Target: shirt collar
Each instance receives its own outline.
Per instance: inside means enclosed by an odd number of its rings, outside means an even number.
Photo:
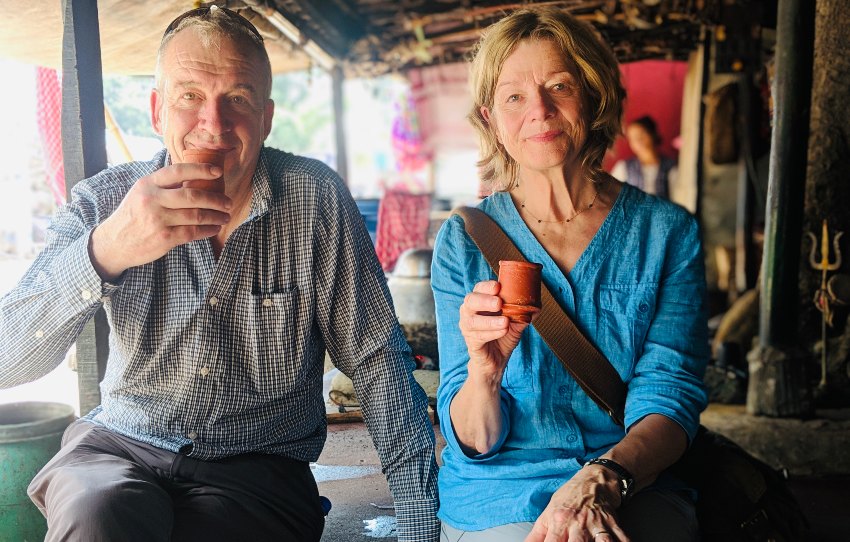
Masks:
[[[252,178],[252,198],[251,209],[248,220],[261,216],[268,212],[272,198],[271,181],[267,165],[266,152],[265,146],[262,146],[255,171]]]

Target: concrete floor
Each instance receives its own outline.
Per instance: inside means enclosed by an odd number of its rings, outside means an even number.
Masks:
[[[381,540],[395,540],[395,536],[381,536],[380,527],[387,527],[387,520],[381,518],[393,517],[392,503],[385,478],[380,472],[379,461],[364,423],[330,424],[325,448],[314,468],[314,474],[319,482],[320,493],[331,500],[333,507],[326,521],[322,542],[373,542]],[[850,540],[850,473],[836,474],[814,473],[791,478],[790,487],[811,523],[811,531],[803,542],[845,542]],[[709,417],[714,425],[721,425],[714,410]],[[438,450],[445,446],[437,426]],[[843,454],[850,454],[850,449],[846,449]],[[738,416],[737,411],[728,414]]]

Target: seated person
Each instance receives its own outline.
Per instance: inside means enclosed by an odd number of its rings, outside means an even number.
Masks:
[[[47,245],[19,284],[0,301],[0,388],[38,379],[57,366],[91,317],[103,306],[111,326],[108,363],[101,386],[102,404],[67,428],[61,450],[30,483],[29,494],[48,519],[47,541],[319,541],[324,527],[324,513],[309,463],[318,459],[326,438],[326,415],[322,384],[325,349],[340,369],[351,377],[395,500],[399,540],[437,540],[435,442],[424,392],[412,377],[413,362],[394,312],[384,278],[357,207],[340,178],[322,163],[263,146],[272,123],[271,69],[262,38],[252,24],[234,12],[214,6],[187,11],[167,28],[158,53],[156,85],[150,100],[153,125],[166,144],[152,161],[115,166],[75,185],[72,199],[52,220]],[[192,149],[208,149],[224,156],[223,165],[182,163]],[[224,193],[183,183],[223,176]]]
[[[619,180],[633,185],[647,193],[670,199],[670,186],[675,185],[678,175],[676,161],[660,153],[661,138],[658,132],[656,122],[649,116],[643,116],[629,123],[626,128],[626,139],[635,157],[625,160],[616,161],[611,171],[611,175]]]
[[[438,399],[440,426],[447,443],[439,476],[441,534],[443,542],[694,541],[698,535],[692,490],[663,472],[683,454],[694,435],[707,398],[702,379],[708,354],[703,258],[696,220],[682,208],[612,179],[601,167],[603,156],[619,132],[624,95],[615,58],[590,27],[558,9],[518,10],[487,30],[477,49],[470,74],[474,106],[469,116],[481,139],[480,179],[495,191],[478,206],[499,225],[528,261],[543,263],[542,278],[560,306],[611,363],[627,387],[624,429],[599,407],[568,374],[532,324],[513,322],[501,314],[500,283],[457,216],[448,219],[437,236],[432,267],[432,286],[435,297],[441,377]]]

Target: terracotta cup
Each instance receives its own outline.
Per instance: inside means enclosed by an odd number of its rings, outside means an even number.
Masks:
[[[509,317],[512,321],[525,322],[530,322],[532,316],[541,306],[541,275],[542,265],[537,263],[501,260],[499,264],[498,280],[501,285],[499,296],[503,301],[502,314]]]
[[[198,149],[192,148],[183,150],[183,163],[205,163],[214,165],[224,168],[225,154],[207,149]],[[219,177],[215,179],[200,179],[184,181],[183,186],[189,188],[195,188],[222,193],[226,192],[223,177]]]

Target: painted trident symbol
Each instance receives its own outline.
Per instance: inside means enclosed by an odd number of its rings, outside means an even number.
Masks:
[[[822,278],[820,287],[816,292],[813,300],[817,309],[822,312],[822,324],[821,328],[822,334],[821,377],[819,384],[820,389],[826,387],[827,361],[827,351],[826,326],[832,327],[833,314],[827,289],[827,272],[839,269],[842,261],[839,240],[844,232],[837,232],[832,242],[836,260],[830,264],[828,223],[825,218],[822,223],[821,252],[820,263],[816,258],[817,237],[811,232],[806,232],[812,242],[809,260],[809,264],[813,269],[821,271]]]

